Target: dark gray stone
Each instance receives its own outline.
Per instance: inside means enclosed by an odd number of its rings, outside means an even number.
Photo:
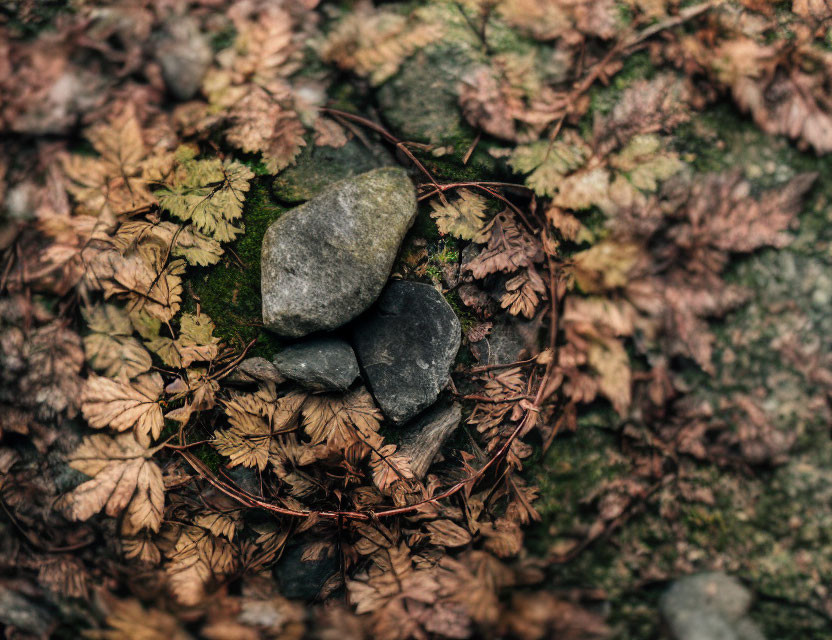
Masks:
[[[660,608],[673,640],[765,640],[761,631],[746,615],[751,605],[752,596],[738,579],[720,572],[710,572],[683,577],[675,581],[661,599]]]
[[[516,324],[510,320],[503,318],[495,321],[490,333],[484,338],[470,345],[470,349],[481,365],[501,365],[510,364],[519,360],[527,353],[527,346],[526,341],[517,328]]]
[[[403,427],[403,432],[400,443],[399,451],[407,456],[411,462],[410,466],[417,479],[423,479],[429,468],[436,458],[445,442],[458,426],[462,417],[461,405],[455,402],[454,404],[433,407]]]
[[[384,414],[396,423],[405,422],[432,404],[448,381],[452,365],[461,341],[460,323],[454,312],[439,292],[428,284],[398,281],[388,286],[371,312],[353,327],[353,345],[369,387]]]
[[[285,347],[272,361],[280,374],[314,391],[346,391],[359,374],[359,367],[354,353],[350,345],[340,338],[324,337],[309,340]]]
[[[179,16],[171,19],[166,23],[155,47],[155,57],[161,68],[163,77],[170,92],[177,98],[184,101],[193,97],[200,88],[204,76],[213,58],[211,47],[205,35],[200,32],[197,22],[189,17]]]
[[[281,595],[290,599],[313,600],[319,595],[326,582],[339,571],[339,555],[331,549],[329,556],[325,550],[318,559],[305,561],[301,558],[308,547],[300,544],[287,546],[282,556],[274,568],[273,573],[278,585]]]
[[[353,138],[340,148],[308,144],[304,147],[295,165],[283,170],[273,181],[273,192],[278,199],[294,204],[306,201],[319,194],[329,185],[341,180],[384,166],[394,165],[394,158],[378,143],[365,144],[360,140]]]
[[[307,203],[284,214],[269,227],[263,239],[261,280],[264,326],[288,337],[301,337],[310,333],[339,327],[366,310],[376,299],[387,281],[401,242],[416,217],[415,188],[403,169],[390,167],[377,169],[333,184]]]

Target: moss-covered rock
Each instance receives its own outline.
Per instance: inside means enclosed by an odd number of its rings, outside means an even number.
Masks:
[[[458,103],[459,85],[465,75],[475,63],[470,47],[443,44],[429,47],[419,52],[404,63],[398,74],[384,84],[378,91],[378,99],[384,119],[406,139],[441,145],[453,145],[463,139],[473,140],[473,132],[466,130]]]
[[[394,166],[394,159],[380,143],[370,141],[369,146],[357,138],[352,138],[345,145],[337,148],[308,144],[298,158],[296,164],[284,170],[275,177],[273,184],[274,194],[279,200],[294,204],[308,200],[320,193],[325,187],[337,181],[363,173],[382,166]]]
[[[262,264],[263,321],[266,326],[283,336],[298,337],[317,331],[331,330],[340,327],[369,307],[381,292],[389,276],[401,243],[416,215],[416,201],[414,188],[404,169],[391,167],[378,169],[334,183],[315,198],[288,213],[269,227],[263,239]]]

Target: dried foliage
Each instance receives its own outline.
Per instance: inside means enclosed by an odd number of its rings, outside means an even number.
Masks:
[[[757,397],[738,392],[725,399],[717,419],[711,407],[686,400],[684,375],[715,374],[713,321],[742,305],[748,292],[725,278],[732,256],[787,245],[816,174],[797,172],[761,189],[741,172],[698,172],[676,133],[710,102],[727,95],[765,132],[788,136],[820,153],[832,150],[828,78],[832,63],[823,38],[829,8],[812,1],[770,11],[761,5],[630,3],[626,14],[611,0],[487,0],[317,7],[317,2],[244,0],[173,7],[169,2],[83,4],[29,39],[0,24],[0,126],[12,136],[0,143],[0,195],[11,215],[0,231],[0,502],[11,524],[0,552],[4,569],[57,598],[76,600],[90,638],[465,638],[469,637],[600,638],[611,634],[600,615],[544,587],[554,579],[524,547],[524,527],[538,520],[538,489],[519,473],[562,432],[575,430],[586,406],[609,406],[623,421],[639,472],[625,482],[599,484],[588,499],[600,514],[566,555],[577,553],[620,522],[631,506],[648,494],[662,461],[740,458],[746,464],[778,464],[795,441],[773,428]],[[415,171],[418,194],[442,238],[407,247],[397,272],[432,281],[457,306],[472,353],[489,361],[456,368],[448,392],[465,403],[467,441],[422,473],[361,385],[343,394],[312,394],[278,377],[234,376],[247,353],[226,344],[190,287],[195,277],[241,260],[227,246],[245,235],[246,200],[253,182],[291,166],[306,145],[338,147],[377,134]],[[457,39],[468,61],[446,89],[473,133],[465,150],[401,142],[376,121],[323,105],[356,99],[342,79],[354,72],[358,89],[383,85],[418,51],[441,52],[445,37]],[[187,17],[207,56],[192,98],[171,109],[159,36]],[[306,605],[285,598],[296,545],[302,545],[299,562],[327,573]],[[659,73],[620,78],[622,89],[606,102],[590,90],[614,81],[628,56],[644,49]],[[500,341],[509,326],[524,344],[497,365],[474,345]],[[491,171],[482,181],[440,182],[453,169]],[[785,346],[794,364],[809,367],[795,345]],[[811,376],[828,384],[827,370],[812,364]],[[522,184],[500,183],[511,170]]]

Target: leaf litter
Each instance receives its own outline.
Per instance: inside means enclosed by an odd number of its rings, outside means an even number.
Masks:
[[[707,407],[685,403],[684,372],[715,373],[712,321],[743,305],[749,293],[725,278],[732,256],[786,245],[817,175],[804,172],[762,191],[739,171],[695,172],[676,142],[675,131],[725,94],[761,128],[821,153],[829,151],[829,106],[820,99],[829,65],[819,26],[829,10],[807,2],[773,14],[753,5],[630,3],[627,21],[614,3],[473,0],[399,8],[362,2],[351,8],[252,1],[202,4],[191,16],[216,43],[197,96],[172,108],[165,98],[162,72],[152,57],[153,31],[166,23],[167,3],[80,5],[77,13],[57,15],[53,28],[27,40],[6,23],[0,64],[19,68],[0,81],[11,100],[0,109],[3,129],[35,137],[35,146],[16,136],[2,142],[5,205],[15,212],[1,234],[3,299],[0,303],[0,362],[3,379],[2,503],[20,542],[3,544],[3,566],[38,572],[33,597],[43,589],[83,602],[87,637],[282,637],[466,638],[482,635],[534,638],[608,637],[613,631],[585,598],[569,599],[548,588],[547,566],[563,558],[537,558],[525,549],[524,527],[538,520],[538,490],[520,472],[564,433],[576,431],[578,413],[605,401],[621,418],[645,421],[626,436],[663,457],[723,460],[735,450],[747,464],[781,463],[794,441],[770,426],[756,399],[739,393],[724,399],[723,415],[737,415],[738,431],[709,440],[703,434],[719,429]],[[307,144],[337,147],[368,133],[380,133],[413,168],[443,242],[466,247],[454,286],[426,268],[415,272],[461,300],[472,344],[494,333],[497,313],[537,328],[523,359],[495,366],[458,366],[451,392],[465,401],[469,443],[454,450],[421,481],[387,432],[370,394],[361,387],[345,394],[310,394],[284,382],[256,381],[241,391],[228,376],[246,355],[221,342],[207,313],[186,311],[189,279],[203,267],[227,268],[231,242],[245,232],[245,202],[259,177],[291,166]],[[460,27],[483,53],[458,85],[458,112],[479,135],[464,153],[467,163],[484,133],[488,155],[505,159],[519,184],[439,181],[443,150],[399,140],[379,123],[327,107],[327,88],[344,72],[381,86],[414,55]],[[644,450],[636,454],[641,476],[594,487],[599,516],[565,556],[571,558],[619,524],[632,506],[665,488]],[[269,573],[294,539],[308,542],[304,558],[336,557],[337,567],[312,605],[286,599]],[[615,80],[628,57],[641,48],[663,71],[634,81],[607,108],[593,105],[592,88]],[[23,438],[86,478],[69,488],[24,462],[14,438]],[[526,57],[489,42],[490,32],[525,43]],[[573,69],[564,78],[535,62],[543,52]],[[70,138],[76,123],[83,129],[84,148]],[[780,28],[793,36],[765,40]]]

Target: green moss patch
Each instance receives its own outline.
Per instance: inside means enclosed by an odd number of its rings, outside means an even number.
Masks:
[[[215,334],[232,347],[241,349],[252,340],[257,340],[249,354],[270,358],[279,348],[280,342],[277,337],[262,327],[260,283],[261,272],[260,263],[262,239],[269,225],[287,210],[274,202],[269,194],[268,183],[271,178],[261,177],[253,181],[243,211],[244,233],[234,242],[226,246],[225,254],[220,263],[212,267],[198,270],[189,280],[189,294],[185,307],[186,311],[193,312],[198,304],[204,312],[208,314],[216,324]]]

